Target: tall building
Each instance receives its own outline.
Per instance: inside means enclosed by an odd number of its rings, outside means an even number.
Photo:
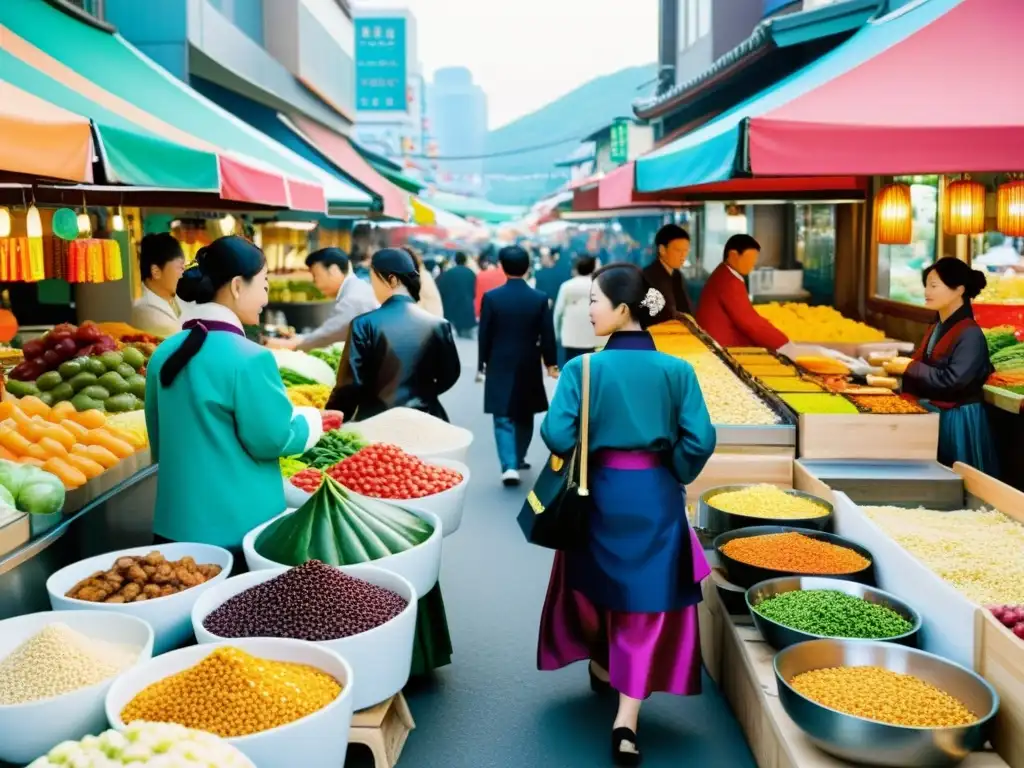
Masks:
[[[429,97],[432,131],[441,160],[437,164],[439,184],[454,191],[477,195],[483,191],[483,163],[488,127],[488,107],[487,96],[481,87],[473,81],[473,76],[469,69],[462,67],[451,67],[438,70],[435,74]],[[474,159],[446,160],[445,157],[465,157]]]

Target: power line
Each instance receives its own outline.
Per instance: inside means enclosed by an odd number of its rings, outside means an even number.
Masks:
[[[580,143],[585,139],[573,136],[564,138],[559,140],[531,146],[479,155],[441,156],[433,156],[421,154],[414,154],[402,155],[406,158],[448,162],[470,160],[483,160],[500,157],[511,156],[521,154],[527,154],[532,152],[555,147],[572,142]]]

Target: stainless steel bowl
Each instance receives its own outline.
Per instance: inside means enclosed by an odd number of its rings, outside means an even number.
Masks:
[[[778,651],[798,643],[828,637],[814,634],[783,625],[760,614],[753,608],[764,600],[782,594],[795,591],[827,590],[838,591],[891,609],[913,624],[908,632],[889,638],[877,638],[883,642],[891,642],[916,647],[922,624],[920,616],[911,606],[885,591],[855,582],[830,578],[793,576],[772,579],[758,583],[746,591],[745,602],[755,625],[767,643]]]
[[[734,514],[714,506],[714,497],[722,493],[741,490],[757,484],[735,484],[715,487],[707,490],[698,498],[698,524],[717,534],[753,526],[778,525],[822,531],[831,531],[834,506],[822,498],[804,492],[792,489],[782,489],[786,494],[811,501],[825,509],[827,514],[808,518],[769,518]]]
[[[819,748],[844,760],[867,765],[904,768],[953,766],[984,745],[989,727],[999,707],[999,696],[989,683],[973,672],[935,655],[893,643],[859,640],[820,639],[797,644],[779,652],[775,657],[774,667],[779,697],[785,711]],[[940,728],[909,727],[886,724],[842,713],[819,704],[794,691],[787,682],[797,675],[811,670],[849,666],[875,666],[919,677],[958,699],[980,719],[971,725]]]

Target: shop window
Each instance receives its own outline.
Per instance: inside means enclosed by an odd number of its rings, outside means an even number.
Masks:
[[[803,286],[811,295],[811,303],[832,305],[834,297],[836,230],[835,217],[835,206],[822,204],[801,204],[795,206],[795,257],[797,264],[803,271]]]
[[[878,245],[877,255],[876,295],[889,300],[919,305],[924,305],[924,290],[921,277],[923,269],[937,258],[938,251],[939,197],[938,176],[914,176],[916,177],[895,179],[910,184],[913,226],[911,243],[907,245]]]
[[[1017,304],[1024,305],[1024,237],[1008,237],[997,231],[990,231],[973,238],[971,244],[972,266],[986,272],[988,285],[976,302],[992,304]]]

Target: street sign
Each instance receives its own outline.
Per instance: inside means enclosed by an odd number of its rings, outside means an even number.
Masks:
[[[408,108],[407,79],[407,32],[405,18],[356,18],[356,105],[358,110],[382,112],[406,112]]]
[[[629,158],[629,138],[630,120],[621,118],[615,120],[611,128],[610,157],[611,162],[616,165],[620,165],[626,163]]]

